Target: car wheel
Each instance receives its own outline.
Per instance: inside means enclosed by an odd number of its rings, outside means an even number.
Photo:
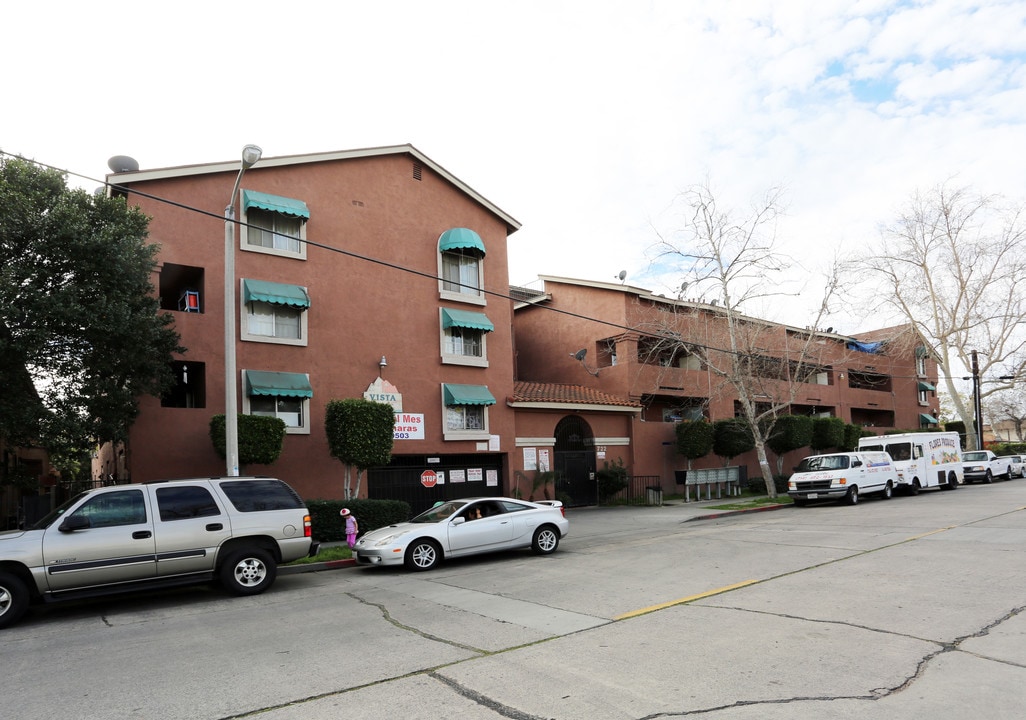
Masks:
[[[891,499],[893,496],[893,487],[892,483],[888,481],[886,484],[884,489],[881,494],[883,499]]]
[[[957,477],[954,473],[949,473],[946,484],[943,487],[944,490],[954,490],[958,488],[958,484]]]
[[[540,554],[544,555],[554,553],[558,546],[560,538],[558,530],[551,526],[547,525],[538,528],[534,534],[532,542],[532,551],[536,554]]]
[[[989,468],[986,472],[984,480],[985,483],[989,484],[993,483],[993,476]]]
[[[859,492],[857,486],[853,486],[849,488],[849,489],[845,497],[845,502],[849,505],[853,506],[858,504],[859,498]]]
[[[919,494],[921,487],[918,478],[915,478],[909,487],[908,494],[912,496],[916,496]]]
[[[408,569],[416,571],[429,571],[437,565],[441,558],[442,553],[440,548],[435,542],[428,540],[419,540],[412,544],[407,550],[404,562]]]
[[[26,585],[15,575],[7,573],[0,573],[0,628],[8,627],[18,621],[24,614],[28,607],[29,601],[29,595]]]
[[[235,595],[254,595],[262,592],[272,585],[276,577],[277,567],[270,553],[258,547],[253,547],[231,552],[220,568],[220,579],[223,586]]]

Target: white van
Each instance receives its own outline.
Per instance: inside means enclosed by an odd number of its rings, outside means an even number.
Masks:
[[[957,489],[964,481],[964,475],[959,434],[951,430],[861,437],[858,443],[858,451],[882,451],[889,454],[899,475],[896,489],[914,495],[918,494],[921,489],[934,488],[949,490]]]
[[[891,498],[898,481],[898,473],[887,452],[860,451],[810,456],[800,462],[789,481],[788,492],[795,505],[804,506],[811,500],[826,499],[842,499],[850,505],[855,505],[863,494],[879,493],[885,499]]]

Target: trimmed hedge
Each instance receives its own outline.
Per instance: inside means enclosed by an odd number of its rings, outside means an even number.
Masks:
[[[411,512],[410,505],[404,501],[388,500],[349,499],[351,500],[307,500],[306,504],[311,516],[313,539],[322,542],[345,541],[345,522],[338,512],[343,508],[348,508],[357,519],[361,535],[372,530],[408,520]]]

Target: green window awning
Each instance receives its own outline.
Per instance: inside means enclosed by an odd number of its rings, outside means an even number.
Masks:
[[[248,396],[302,397],[309,398],[314,395],[307,375],[302,373],[295,373],[246,370],[246,390]]]
[[[299,286],[258,280],[244,279],[243,284],[244,303],[261,302],[288,306],[295,308],[310,308],[310,299],[305,289]]]
[[[443,384],[444,402],[445,406],[472,405],[492,405],[497,402],[486,386],[455,384]]]
[[[479,330],[490,332],[494,331],[494,326],[491,322],[484,314],[467,311],[442,308],[442,320],[443,328],[455,327]]]
[[[920,417],[921,422],[927,424],[935,425],[939,424],[938,419],[928,414],[922,413],[921,412]]]
[[[439,252],[461,249],[474,249],[485,255],[485,247],[483,242],[479,235],[474,231],[467,228],[452,228],[442,233],[439,239]]]
[[[304,201],[296,199],[288,198],[250,190],[243,190],[243,206],[245,210],[252,207],[273,212],[310,219],[310,211]]]
[[[918,381],[918,390],[923,391],[935,391],[935,386],[927,382],[923,381]]]

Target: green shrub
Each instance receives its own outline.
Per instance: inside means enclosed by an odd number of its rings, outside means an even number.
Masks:
[[[626,488],[628,484],[628,473],[621,459],[619,458],[612,464],[606,461],[603,468],[596,471],[598,496],[600,504]]]
[[[360,534],[382,527],[408,520],[410,516],[410,505],[404,501],[388,500],[352,499],[348,500],[306,500],[306,506],[310,512],[314,540],[322,542],[345,541],[345,521],[338,513],[343,508],[349,508],[358,521]]]

